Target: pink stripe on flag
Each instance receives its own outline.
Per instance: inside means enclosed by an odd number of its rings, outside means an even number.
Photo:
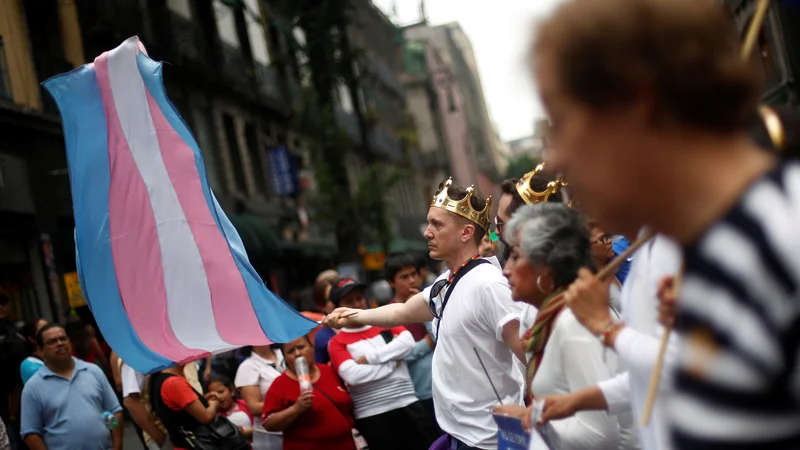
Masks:
[[[146,91],[147,99],[163,161],[201,256],[208,282],[217,330],[221,338],[228,343],[239,345],[268,345],[270,342],[265,335],[256,315],[241,273],[234,260],[227,242],[212,216],[210,208],[206,200],[197,167],[194,152],[169,123],[150,92]]]
[[[96,59],[94,68],[104,104],[108,129],[108,145],[111,180],[109,191],[109,226],[115,270],[122,300],[131,323],[141,341],[151,350],[173,361],[183,361],[197,358],[206,352],[187,348],[176,337],[170,323],[167,308],[167,300],[160,245],[154,216],[147,188],[137,168],[121,126],[111,89],[108,66],[108,51]]]

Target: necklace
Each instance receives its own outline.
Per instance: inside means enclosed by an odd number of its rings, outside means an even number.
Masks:
[[[447,285],[450,285],[460,271],[471,262],[481,258],[481,254],[476,254],[470,258],[466,261],[459,267],[449,275],[447,281]]]

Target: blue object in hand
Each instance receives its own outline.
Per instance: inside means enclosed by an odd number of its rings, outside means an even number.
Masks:
[[[113,430],[119,427],[119,423],[117,419],[116,416],[108,411],[103,412],[103,419],[106,426],[109,430]]]

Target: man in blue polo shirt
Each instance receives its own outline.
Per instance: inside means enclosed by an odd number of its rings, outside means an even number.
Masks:
[[[99,367],[72,357],[72,346],[63,328],[54,324],[48,324],[37,333],[37,341],[42,351],[45,364],[25,385],[22,396],[21,433],[30,450],[82,449],[87,450],[122,450],[123,433],[121,408],[112,387]],[[103,416],[106,411],[114,414],[119,425],[110,432],[106,425]]]

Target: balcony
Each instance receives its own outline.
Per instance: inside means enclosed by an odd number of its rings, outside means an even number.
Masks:
[[[418,171],[424,169],[424,163],[423,158],[419,151],[415,150],[411,150],[409,153],[410,160],[412,168]]]
[[[336,121],[340,128],[346,131],[351,139],[360,145],[361,143],[361,135],[358,121],[355,115],[337,108],[335,115],[336,117]]]
[[[293,75],[289,75],[286,81],[287,91],[286,93],[288,101],[292,109],[296,110],[301,107],[302,99],[302,90],[300,85]]]
[[[380,59],[373,58],[369,60],[369,65],[368,69],[370,73],[374,75],[376,79],[388,88],[393,90],[399,96],[404,96],[404,89],[397,74],[390,68],[386,62]]]
[[[288,95],[284,95],[283,86],[280,74],[276,67],[272,66],[267,66],[254,61],[254,67],[255,75],[258,91],[266,102],[270,104],[280,104],[282,107],[288,104]]]
[[[384,128],[379,126],[380,127],[373,128],[368,135],[370,146],[378,155],[386,157],[395,162],[403,159],[403,151],[402,146],[399,140],[388,133]]]
[[[421,158],[423,167],[430,170],[448,170],[449,166],[446,155],[445,151],[440,149],[435,150],[421,153]]]
[[[242,88],[249,88],[249,82],[248,71],[240,48],[221,41],[222,66],[221,70],[224,78],[228,81]]]
[[[193,21],[175,13],[170,11],[169,16],[170,30],[173,49],[177,55],[193,62],[200,62],[202,58],[201,46],[200,46],[196,27]]]

